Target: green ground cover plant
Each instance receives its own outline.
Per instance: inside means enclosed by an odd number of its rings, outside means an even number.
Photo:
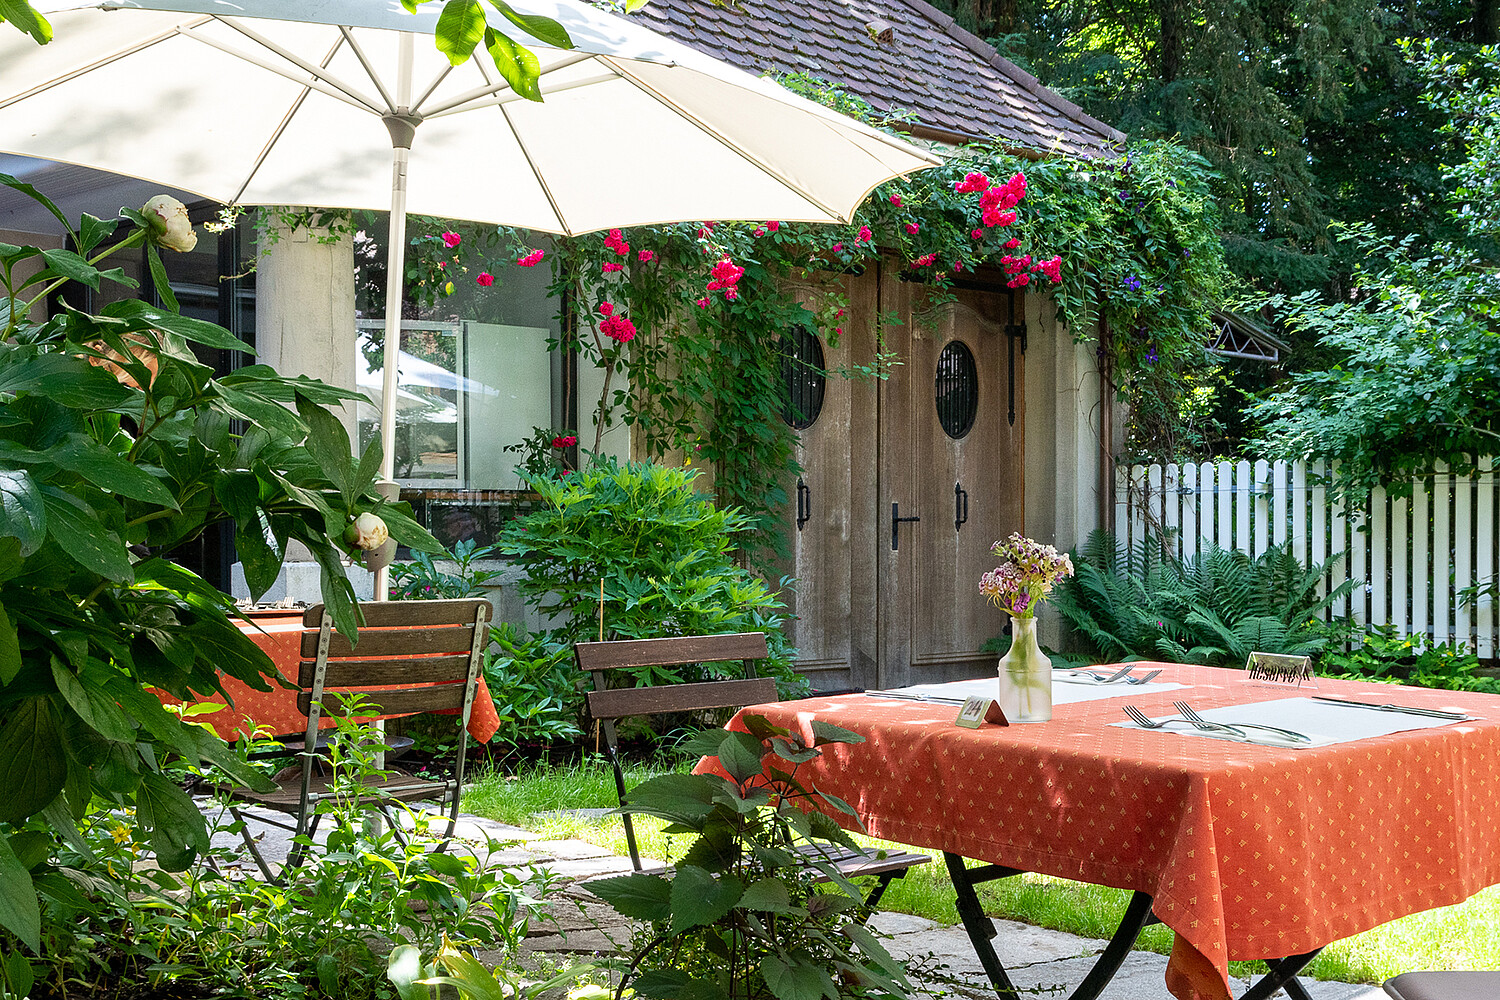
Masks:
[[[334,797],[318,803],[327,844],[302,838],[309,852],[281,886],[260,880],[239,842],[238,825],[222,806],[210,810],[210,826],[229,847],[214,846],[183,873],[165,872],[149,861],[150,845],[134,831],[130,810],[93,811],[80,823],[80,837],[34,873],[42,898],[43,954],[29,960],[18,951],[8,954],[0,970],[0,988],[38,1000],[129,986],[140,996],[206,995],[291,1000],[307,997],[394,998],[397,991],[387,973],[386,951],[395,945],[408,947],[430,965],[441,953],[478,949],[516,956],[537,902],[547,898],[553,882],[544,870],[489,863],[505,843],[457,845],[439,853],[443,823],[406,810],[411,829],[404,843],[388,827],[366,825],[354,794],[360,781],[381,773],[374,756],[383,747],[375,730],[341,720],[326,752]],[[292,758],[283,757],[250,767],[277,768]],[[262,741],[240,749],[241,756],[270,745]],[[199,770],[176,767],[174,779]]]

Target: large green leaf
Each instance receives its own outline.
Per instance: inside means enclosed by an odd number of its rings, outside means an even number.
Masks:
[[[398,503],[386,503],[379,508],[379,514],[386,524],[390,535],[399,542],[416,551],[430,553],[439,553],[444,551],[442,544],[424,527],[409,515],[410,506],[405,502]]]
[[[624,876],[593,880],[588,883],[588,890],[612,906],[623,915],[631,918],[651,921],[666,920],[671,916],[671,882],[660,876],[641,873],[635,873]]]
[[[760,741],[748,733],[730,732],[722,742],[719,749],[718,758],[725,771],[737,781],[744,782],[763,773],[762,756],[764,751]]]
[[[830,976],[819,965],[805,961],[784,961],[774,955],[767,955],[761,962],[761,972],[767,986],[778,1000],[818,1000],[825,995],[832,1000],[837,1000],[838,992]]]
[[[78,248],[80,253],[86,256],[117,229],[120,223],[118,219],[106,220],[84,212],[80,218],[78,233]]]
[[[484,28],[484,42],[497,70],[517,94],[532,101],[541,102],[542,98],[538,82],[540,70],[540,63],[532,52],[501,33],[491,28]]]
[[[114,301],[101,309],[100,314],[107,317],[141,321],[151,327],[175,334],[189,341],[224,350],[238,351],[253,355],[254,348],[218,325],[157,307],[136,299]]]
[[[340,493],[347,508],[352,506],[356,495],[356,470],[349,437],[341,421],[326,409],[298,395],[296,409],[308,426],[307,449],[324,474]]]
[[[563,25],[553,19],[540,15],[518,12],[503,0],[489,0],[490,4],[508,20],[539,41],[556,48],[569,49],[574,48],[571,39]]]
[[[178,505],[171,491],[158,479],[140,467],[82,434],[73,433],[67,436],[63,443],[40,454],[48,461],[83,477],[94,485],[121,495],[178,510]]]
[[[216,380],[214,384],[219,394],[221,403],[232,412],[252,423],[262,425],[268,429],[279,432],[295,440],[302,437],[306,431],[306,426],[296,414],[288,410],[279,403],[250,392],[244,392],[232,387],[223,380]]]
[[[0,732],[0,821],[19,822],[41,810],[57,797],[65,782],[67,769],[56,711],[49,698],[39,696],[22,699],[11,708],[10,717]]]
[[[149,772],[142,776],[142,783],[136,794],[137,826],[153,850],[161,867],[167,871],[181,871],[186,869],[198,854],[209,849],[209,837],[204,818],[192,800],[181,788],[158,773]]]
[[[765,878],[749,885],[738,902],[738,906],[745,909],[787,914],[802,912],[791,904],[789,892],[786,882],[777,878]]]
[[[64,231],[72,233],[72,223],[55,204],[32,185],[21,181],[12,175],[0,173],[0,185],[9,187],[31,198],[40,204],[62,224]],[[40,20],[42,25],[46,25],[45,20],[22,0],[0,0],[0,15],[27,30],[24,26],[28,17],[34,17]],[[46,37],[37,37],[38,43],[44,43],[51,39],[51,28],[46,26]]]
[[[41,254],[51,271],[61,276],[84,284],[97,291],[99,287],[100,271],[75,252],[61,249],[42,249]]]
[[[0,836],[0,926],[11,933],[35,952],[40,952],[41,915],[39,903],[29,871],[22,865],[5,837]]]
[[[100,523],[97,515],[80,500],[65,491],[46,485],[42,491],[49,533],[71,558],[87,569],[116,582],[129,583],[133,576],[128,551],[119,536],[105,529]]]
[[[703,869],[692,866],[679,866],[671,883],[671,930],[676,935],[694,927],[713,923],[727,915],[743,894],[745,884],[733,875],[725,874],[718,877]]]
[[[122,385],[100,368],[89,364],[81,357],[64,354],[46,354],[0,366],[0,392],[29,392],[38,393],[64,406],[86,409],[113,409],[133,399],[133,391]]]
[[[22,557],[32,555],[45,540],[47,525],[45,507],[41,492],[29,473],[23,470],[0,470],[0,535],[17,538]]]
[[[172,313],[180,313],[180,306],[172,288],[159,252],[155,244],[149,242],[144,246],[154,287],[163,305]]]
[[[17,629],[8,616],[3,605],[0,605],[0,686],[7,685],[16,677],[22,666],[21,654]]]
[[[470,57],[486,31],[486,20],[483,8],[478,0],[449,0],[444,6],[435,29],[435,43],[438,50],[448,57],[453,66],[460,65]]]
[[[100,683],[87,683],[54,656],[50,659],[53,678],[64,700],[83,721],[106,739],[123,743],[134,743],[136,728]]]

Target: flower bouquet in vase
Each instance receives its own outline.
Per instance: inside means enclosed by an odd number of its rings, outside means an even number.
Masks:
[[[999,566],[981,576],[980,591],[989,601],[1009,614],[1012,620],[1012,642],[1009,650],[999,661],[998,703],[1010,722],[1046,722],[1052,718],[1051,664],[1037,643],[1035,611],[1062,578],[1074,573],[1069,555],[1013,532],[1006,541],[996,541],[990,549],[1001,561]]]

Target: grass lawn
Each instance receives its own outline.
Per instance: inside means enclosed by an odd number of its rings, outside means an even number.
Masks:
[[[1500,969],[1500,887],[1489,888],[1462,904],[1412,915],[1328,946],[1306,972],[1314,978],[1376,983],[1401,972],[1419,969]],[[581,766],[538,766],[514,776],[487,775],[464,794],[464,810],[552,837],[582,839],[624,856],[627,852],[619,816],[595,820],[570,816],[537,816],[550,811],[615,806],[612,772],[605,761],[597,760]],[[1129,900],[1129,892],[1039,875],[1024,875],[982,885],[978,891],[989,915],[1096,938],[1108,938]],[[881,901],[881,909],[912,913],[946,924],[957,923],[951,883],[939,859],[894,882]],[[687,838],[662,835],[660,821],[637,816],[636,828],[642,855],[666,860],[687,850]],[[1145,929],[1135,947],[1167,955],[1172,943],[1172,932],[1159,925]],[[638,766],[626,771],[627,788],[669,768]],[[1237,967],[1239,974],[1256,968],[1253,963]],[[872,845],[889,846],[869,838],[858,838]]]

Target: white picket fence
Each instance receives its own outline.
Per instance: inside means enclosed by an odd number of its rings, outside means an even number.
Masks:
[[[1351,614],[1360,623],[1393,625],[1403,634],[1424,634],[1437,642],[1463,643],[1483,659],[1497,656],[1500,640],[1493,592],[1481,592],[1476,602],[1459,600],[1464,590],[1494,584],[1500,563],[1500,497],[1494,459],[1485,459],[1474,477],[1456,477],[1440,465],[1437,474],[1414,480],[1410,497],[1392,498],[1385,487],[1374,489],[1357,511],[1328,503],[1328,469],[1323,463],[1249,461],[1116,467],[1116,542],[1134,547],[1148,533],[1165,538],[1173,556],[1188,559],[1211,544],[1257,556],[1271,545],[1288,545],[1302,563],[1326,563],[1341,552],[1347,555],[1330,563],[1324,586],[1335,587],[1350,578],[1364,583],[1332,606],[1333,615]]]

